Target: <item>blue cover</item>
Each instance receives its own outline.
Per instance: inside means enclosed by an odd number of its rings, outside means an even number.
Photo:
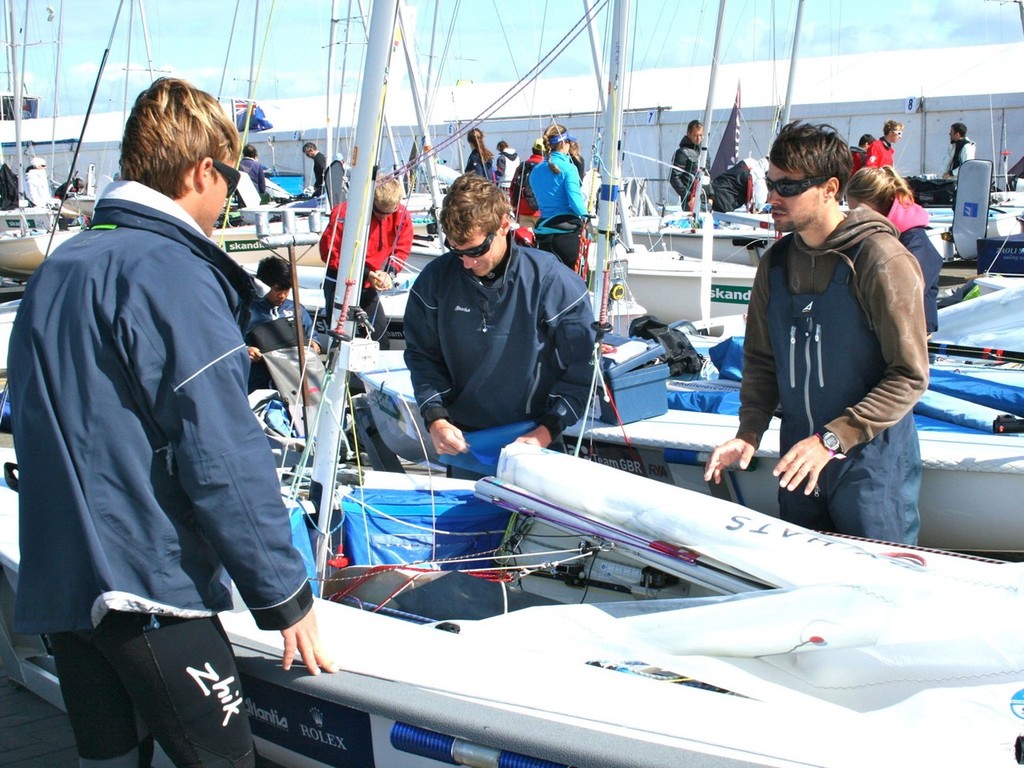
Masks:
[[[464,433],[464,438],[469,446],[469,451],[463,454],[449,455],[438,456],[440,463],[483,475],[491,475],[495,473],[502,448],[513,442],[519,437],[533,430],[538,424],[533,421],[523,421],[478,431]]]
[[[959,426],[985,433],[993,434],[993,420],[1003,412],[955,396],[944,394],[929,390],[924,393],[914,408],[914,413]]]
[[[742,377],[743,363],[743,352],[744,336],[733,336],[713,346],[709,351],[709,357],[718,370],[720,378],[736,381],[740,381]]]
[[[346,553],[353,564],[368,565],[423,563],[429,561],[445,561],[493,552],[500,544],[512,513],[475,497],[471,490],[447,490],[435,491],[372,489],[357,488],[343,500],[343,534]],[[488,561],[476,560],[469,563],[455,562],[439,562],[441,570],[455,570],[461,567],[489,567]]]
[[[930,372],[929,390],[948,395],[997,410],[1001,413],[1008,413],[1018,416],[1024,416],[1024,388],[990,381],[980,378],[945,370],[939,369],[933,367]]]
[[[732,390],[728,391],[668,391],[668,407],[674,410],[681,410],[694,412],[738,415],[739,407],[739,390]]]

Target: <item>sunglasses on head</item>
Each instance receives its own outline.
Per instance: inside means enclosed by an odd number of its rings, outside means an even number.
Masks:
[[[782,197],[793,197],[801,194],[811,188],[827,181],[831,177],[825,176],[821,176],[799,180],[783,179],[775,181],[765,176],[765,182],[769,192],[774,192]]]
[[[231,197],[238,185],[241,177],[241,174],[239,170],[220,161],[211,158],[213,166],[218,173],[223,176],[227,185],[227,192],[226,197]]]
[[[452,247],[445,237],[444,247],[452,254],[460,258],[476,258],[481,256],[489,250],[495,237],[495,233],[490,233],[481,244],[467,249],[459,249]]]

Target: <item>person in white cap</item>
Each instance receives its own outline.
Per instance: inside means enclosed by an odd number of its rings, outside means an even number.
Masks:
[[[46,167],[46,161],[42,157],[36,156],[31,159],[29,168],[26,174],[26,196],[32,205],[38,207],[43,207],[50,203],[54,202]]]

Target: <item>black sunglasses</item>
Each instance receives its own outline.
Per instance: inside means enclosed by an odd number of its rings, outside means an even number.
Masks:
[[[223,176],[227,184],[227,192],[226,197],[231,197],[237,188],[241,177],[241,174],[239,170],[220,161],[211,158],[213,166],[218,173]]]
[[[457,249],[451,246],[445,237],[444,245],[448,252],[460,258],[476,258],[483,255],[490,249],[495,237],[495,233],[490,233],[481,244],[467,249]]]
[[[811,188],[825,182],[832,177],[826,176],[822,176],[799,180],[781,179],[776,181],[765,176],[765,181],[768,191],[777,193],[779,196],[788,198],[797,196]]]

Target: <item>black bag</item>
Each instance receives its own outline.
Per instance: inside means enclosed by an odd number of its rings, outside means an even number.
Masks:
[[[510,183],[509,192],[510,200],[514,209],[518,212],[519,203],[521,198],[524,198],[531,209],[535,211],[539,208],[531,186],[529,181],[529,177],[535,165],[528,162],[522,162],[516,170]]]
[[[0,168],[0,210],[10,210],[18,208],[19,200],[19,187],[17,177],[8,165],[5,162]]]
[[[700,373],[704,360],[692,345],[684,332],[677,327],[672,327],[653,316],[647,315],[635,319],[630,323],[629,336],[659,341],[665,350],[665,361],[669,366],[670,376],[679,376]]]

